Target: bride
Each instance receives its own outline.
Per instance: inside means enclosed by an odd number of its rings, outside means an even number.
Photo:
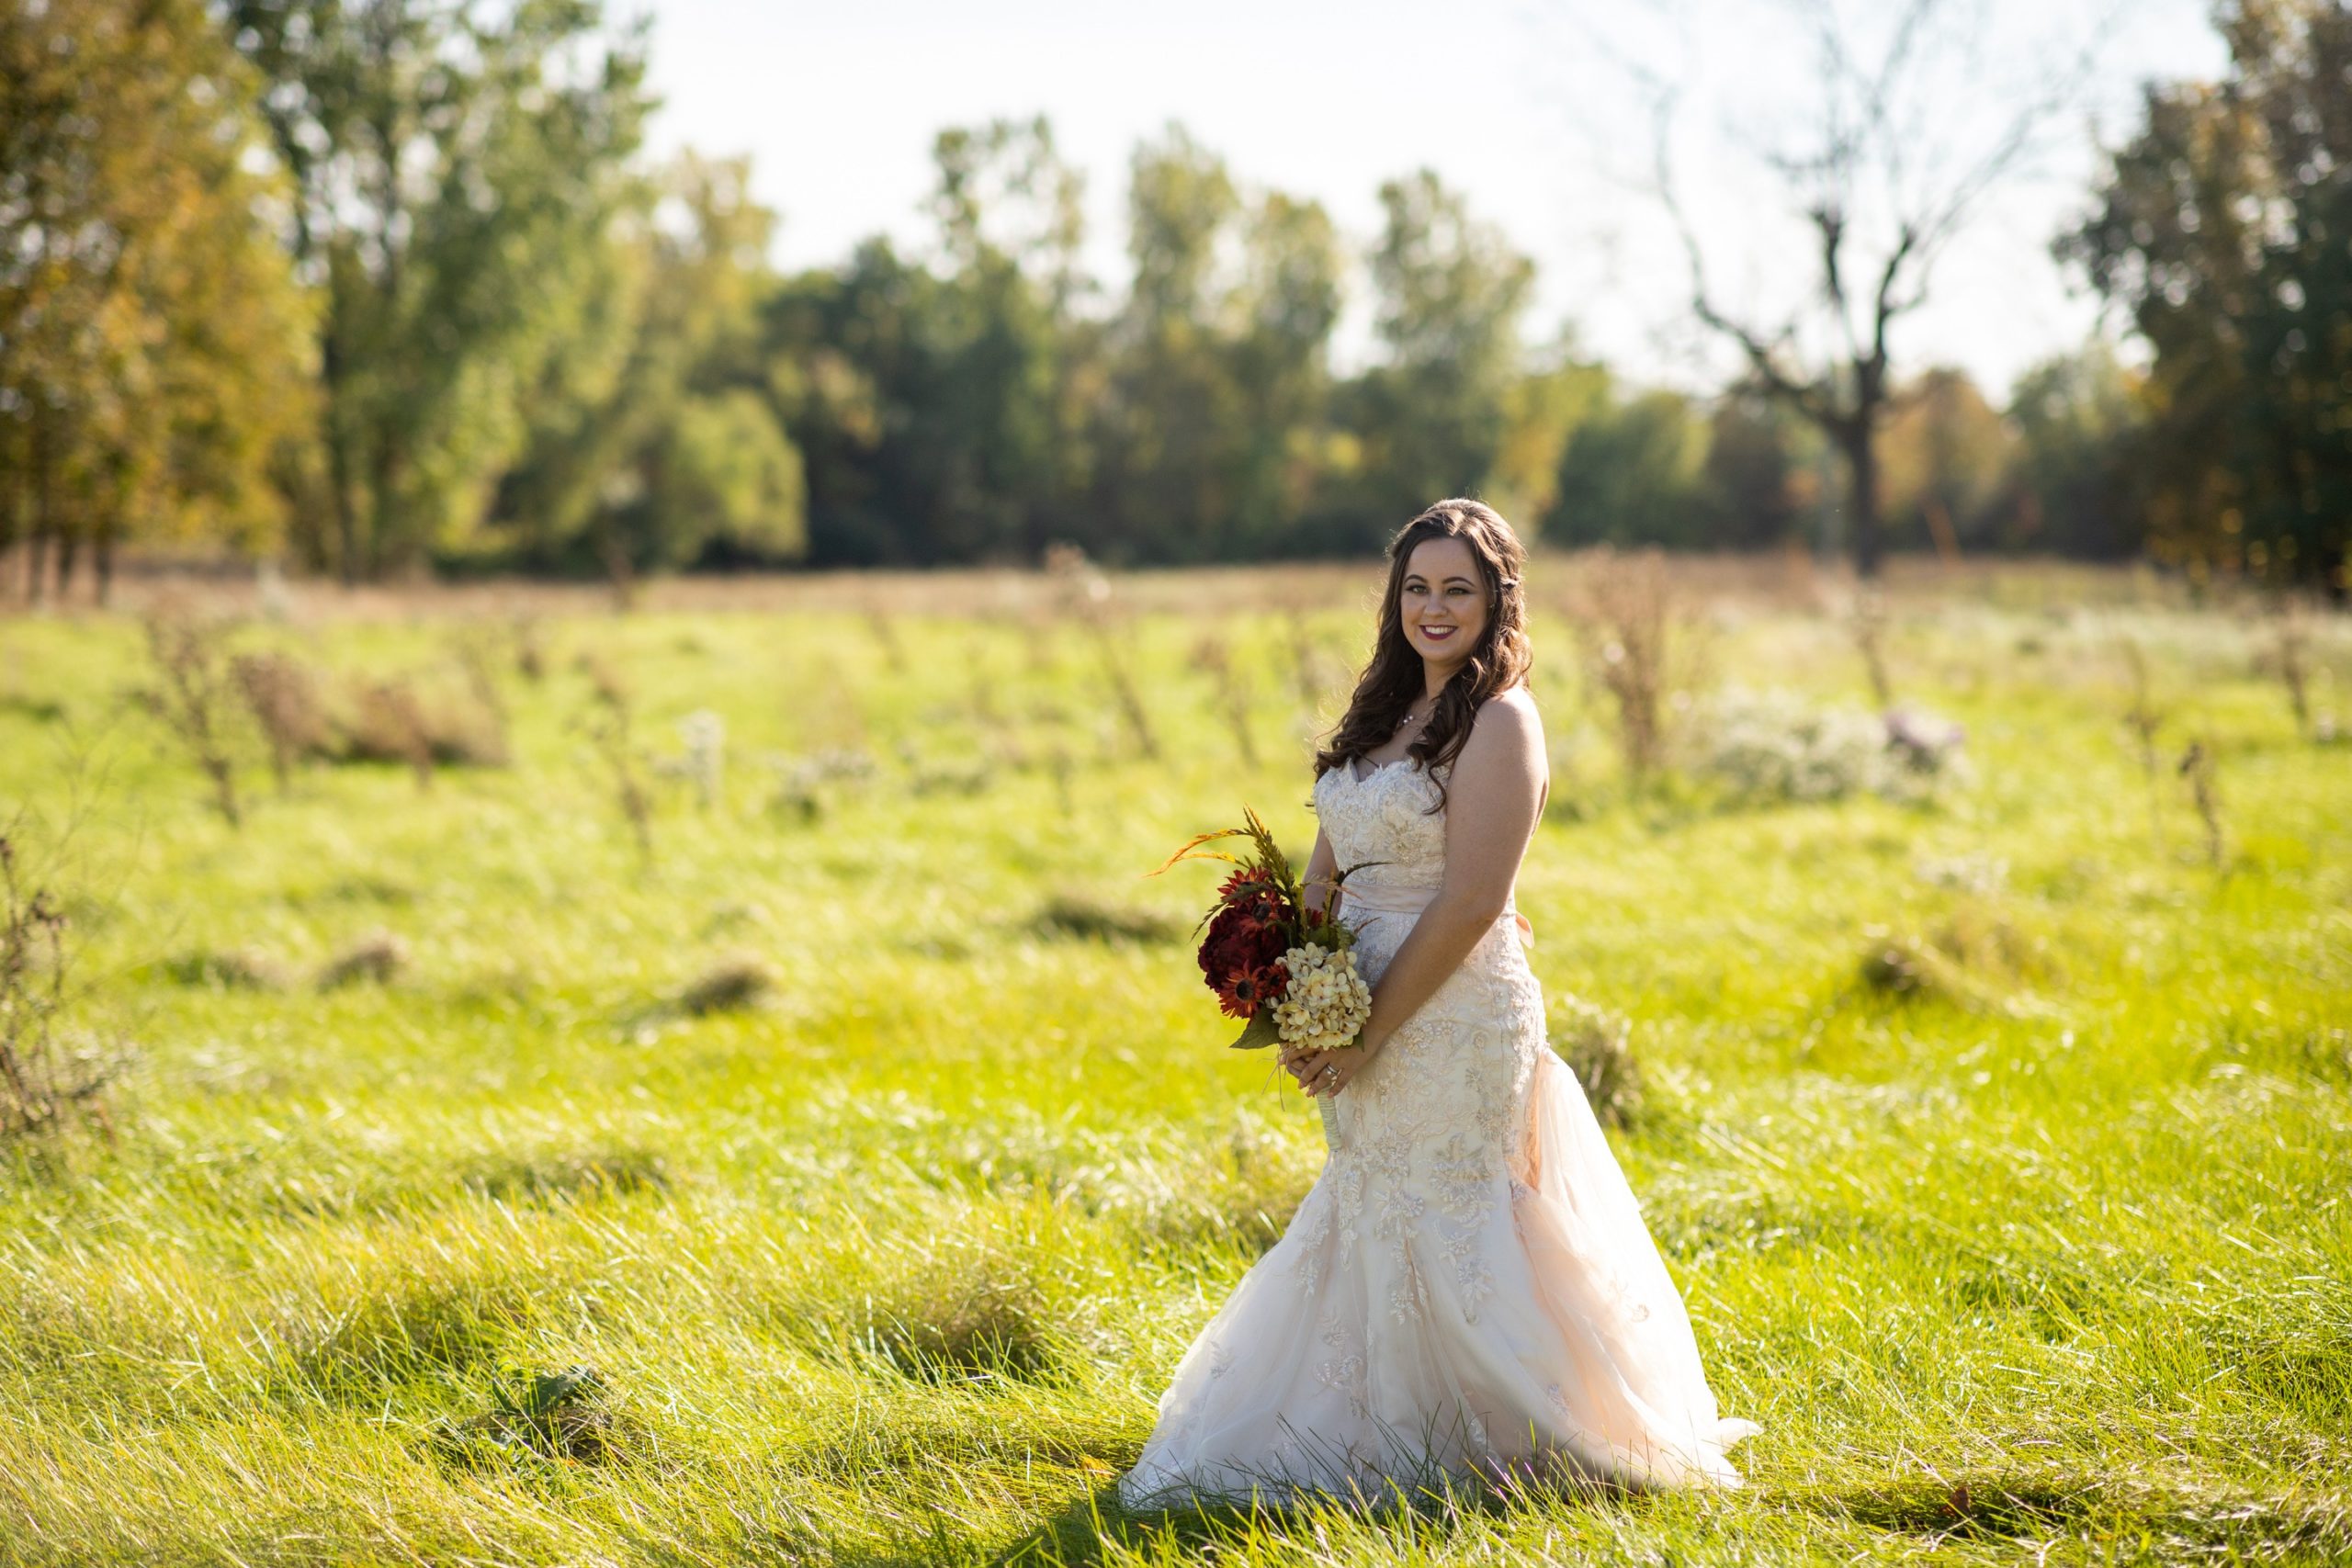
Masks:
[[[1329,748],[1317,754],[1314,802],[1321,826],[1305,879],[1312,900],[1348,865],[1341,907],[1374,1001],[1357,1045],[1284,1060],[1307,1093],[1332,1097],[1335,1149],[1283,1236],[1248,1274],[1182,1360],[1137,1464],[1118,1483],[1128,1507],[1315,1492],[1390,1497],[1453,1478],[1561,1475],[1648,1487],[1741,1483],[1724,1450],[1758,1428],[1718,1415],[1685,1310],[1578,1085],[1546,1045],[1544,998],[1520,948],[1530,930],[1512,904],[1513,883],[1547,793],[1545,750],[1527,675],[1521,547],[1501,516],[1476,501],[1448,500],[1415,517],[1394,539],[1374,653]]]

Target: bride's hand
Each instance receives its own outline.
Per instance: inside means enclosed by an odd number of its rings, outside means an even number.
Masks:
[[[1314,1054],[1303,1059],[1295,1073],[1303,1090],[1311,1097],[1334,1096],[1344,1090],[1369,1060],[1374,1051],[1360,1042],[1356,1045]]]

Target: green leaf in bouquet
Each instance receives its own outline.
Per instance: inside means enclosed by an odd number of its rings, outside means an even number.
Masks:
[[[1231,1043],[1231,1049],[1255,1049],[1276,1043],[1280,1038],[1279,1027],[1273,1016],[1273,1008],[1262,1007],[1248,1021],[1242,1032]]]

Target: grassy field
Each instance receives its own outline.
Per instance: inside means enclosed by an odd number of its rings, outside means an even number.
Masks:
[[[1544,987],[1630,1016],[1642,1100],[1614,1140],[1690,1308],[1725,1412],[1759,1420],[1744,1494],[1701,1497],[1453,1496],[1408,1512],[1121,1516],[1109,1495],[1184,1344],[1288,1217],[1320,1157],[1314,1119],[1260,1056],[1230,1053],[1183,936],[1212,885],[1197,868],[1140,879],[1181,839],[1256,805],[1292,842],[1310,840],[1306,747],[1363,646],[1368,570],[1123,580],[1098,624],[1042,579],[822,580],[741,593],[680,588],[624,617],[570,595],[294,596],[227,634],[319,670],[356,724],[358,682],[405,679],[423,711],[505,766],[304,762],[281,791],[245,718],[232,735],[245,824],[232,831],[184,745],[133,697],[159,680],[131,616],[0,620],[0,821],[73,919],[75,1037],[137,1048],[109,1096],[112,1128],[0,1145],[0,1563],[492,1563],[1359,1562],[2315,1562],[2352,1553],[2352,749],[2298,730],[2259,620],[2174,604],[2132,579],[2021,571],[1905,585],[1884,635],[1896,694],[1965,725],[1971,780],[1927,803],[1747,800],[1704,770],[1711,701],[1679,708],[1674,765],[1636,786],[1560,605],[1570,563],[1539,562],[1538,686],[1555,755],[1555,802],[1520,884]],[[1713,680],[1864,705],[1864,666],[1845,626],[1788,587],[1720,580],[1681,633]],[[2314,705],[2352,710],[2352,636],[2326,623],[2309,632]],[[2211,759],[2220,863],[2176,761],[2193,738]],[[2143,651],[2159,756],[2143,767],[2123,639]],[[695,765],[682,722],[718,716],[725,748]]]

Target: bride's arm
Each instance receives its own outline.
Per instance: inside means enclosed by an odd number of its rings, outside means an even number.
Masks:
[[[1302,889],[1306,902],[1311,908],[1321,908],[1331,894],[1331,880],[1336,873],[1336,856],[1320,827],[1302,878]]]
[[[1337,1092],[1385,1041],[1424,1006],[1492,927],[1509,903],[1517,873],[1541,813],[1545,764],[1540,721],[1523,688],[1493,698],[1481,709],[1448,781],[1445,874],[1439,892],[1419,918],[1377,985],[1360,1044],[1302,1066],[1317,1073],[1327,1060],[1340,1065],[1338,1078],[1312,1080],[1315,1092]]]

